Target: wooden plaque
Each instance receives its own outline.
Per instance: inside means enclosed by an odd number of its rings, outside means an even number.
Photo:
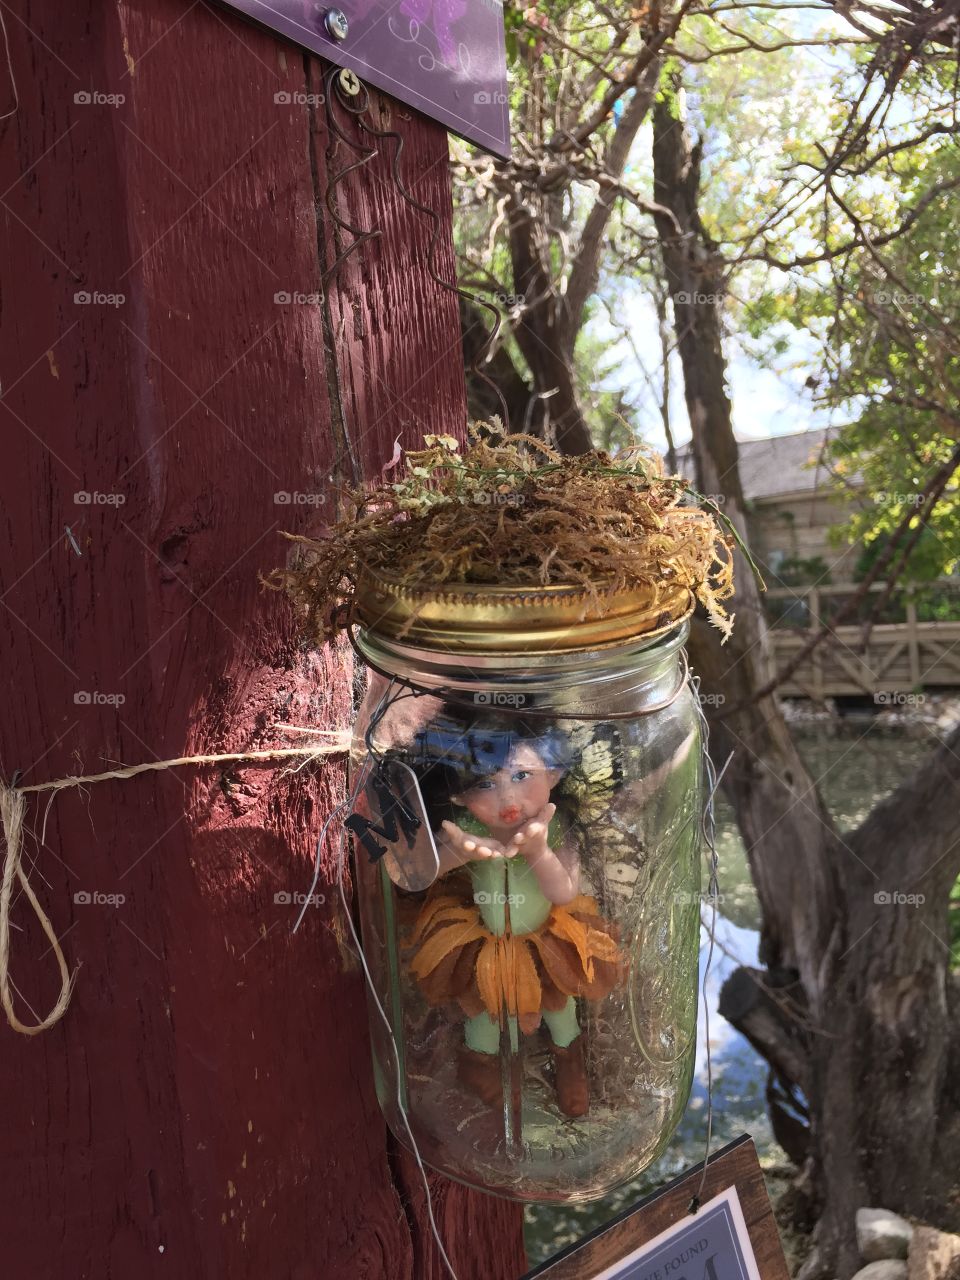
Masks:
[[[696,1215],[690,1213],[690,1204],[700,1187],[703,1171],[700,1165],[638,1203],[610,1223],[526,1274],[523,1280],[648,1280],[759,1280],[791,1280],[753,1141],[746,1134],[710,1157]]]

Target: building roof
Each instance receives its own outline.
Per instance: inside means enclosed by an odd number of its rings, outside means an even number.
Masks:
[[[793,493],[808,492],[828,487],[830,472],[821,459],[824,446],[831,434],[826,428],[759,439],[737,441],[741,482],[746,499],[755,501]],[[690,444],[678,450],[678,464],[681,474],[693,478],[693,459]]]

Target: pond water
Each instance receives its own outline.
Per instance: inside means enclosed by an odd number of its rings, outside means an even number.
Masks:
[[[706,993],[713,1076],[713,1149],[748,1131],[752,1136],[764,1163],[788,1164],[787,1158],[773,1139],[765,1107],[766,1065],[746,1040],[718,1015],[717,1001],[722,984],[738,963],[757,963],[759,908],[731,810],[720,800],[717,807],[721,905],[715,932],[716,942]],[[931,731],[892,729],[867,716],[794,727],[798,747],[841,831],[859,825],[874,804],[896,787],[934,745]],[[640,1178],[592,1204],[580,1206],[528,1206],[525,1212],[525,1238],[531,1267],[599,1227],[640,1198],[703,1159],[706,1133],[707,1086],[706,1025],[701,1003],[696,1072],[689,1105],[667,1151]],[[701,949],[701,986],[709,939],[704,932]]]

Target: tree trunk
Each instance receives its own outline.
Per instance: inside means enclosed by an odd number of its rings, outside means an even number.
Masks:
[[[753,870],[764,913],[764,959],[771,967],[798,968],[806,988],[819,988],[818,963],[830,933],[830,905],[833,899],[836,838],[832,823],[791,738],[774,697],[752,702],[752,691],[767,682],[773,668],[758,584],[743,556],[736,551],[736,623],[732,638],[722,647],[700,622],[693,629],[690,652],[706,687],[723,698],[711,725],[716,757],[721,760],[734,753],[725,778],[748,849],[764,849]],[[682,127],[678,93],[664,92],[654,106],[654,200],[671,212],[656,215],[682,367],[699,491],[714,501],[746,541],[745,500],[740,482],[722,342],[723,263],[704,233],[697,209],[700,154]]]
[[[525,430],[552,439],[561,451],[570,455],[586,453],[594,446],[577,387],[574,352],[586,315],[586,305],[598,282],[608,226],[620,193],[619,188],[634,142],[654,98],[660,63],[655,56],[641,73],[605,149],[597,193],[582,230],[566,281],[560,284],[546,211],[561,204],[556,192],[535,191],[511,175],[504,179],[514,291],[523,300],[519,318],[512,329],[533,380],[532,397],[528,399],[523,421],[514,424],[514,430]],[[516,383],[505,368],[508,383],[516,393]]]
[[[826,1204],[824,1227],[828,1244],[836,1239],[843,1274],[857,1268],[856,1252],[843,1231],[845,1220],[863,1204],[877,1204],[931,1220],[954,1230],[960,1225],[957,1147],[960,1136],[960,1061],[952,1012],[957,1002],[957,976],[949,971],[948,895],[960,869],[956,836],[956,815],[960,797],[960,732],[957,728],[922,767],[843,841],[845,870],[830,943],[822,963],[828,987],[817,1017],[822,1035],[811,1040],[812,1092],[820,1111],[819,1144]]]
[[[350,453],[369,477],[390,459],[395,436],[462,429],[465,413],[457,303],[425,270],[428,222],[398,199],[385,155],[338,187],[341,210],[354,224],[384,228],[350,260],[330,298],[330,349],[339,363],[340,405],[324,347],[321,277],[334,249],[320,197],[332,165],[323,124],[300,96],[321,91],[318,63],[206,5],[21,1],[7,26],[20,107],[0,128],[5,260],[1,348],[5,461],[2,663],[14,680],[0,725],[4,777],[22,769],[25,784],[126,763],[303,742],[274,725],[349,726],[351,669],[345,652],[303,652],[288,608],[257,581],[286,554],[279,529],[313,531],[335,513],[337,487],[351,483]],[[3,1275],[18,1280],[119,1276],[440,1280],[441,1270],[411,1165],[388,1137],[374,1097],[360,969],[347,950],[329,856],[319,888],[324,898],[293,937],[290,895],[306,890],[320,822],[343,793],[343,761],[295,770],[244,765],[173,770],[59,794],[44,824],[45,797],[30,804],[26,852],[32,880],[79,975],[69,1012],[50,1032],[29,1039],[0,1026],[4,1140],[0,1168]],[[520,1209],[434,1178],[439,1222],[460,1280],[513,1279],[523,1268]],[[445,223],[439,271],[453,273],[444,131],[375,97],[373,109],[404,136],[404,170]],[[46,942],[21,899],[14,908],[11,963],[24,1021],[50,1007],[56,972]]]
[[[533,432],[552,440],[563,453],[579,455],[592,449],[592,440],[580,404],[572,358],[569,353],[557,285],[551,273],[547,232],[527,201],[512,191],[506,201],[515,292],[525,301],[522,318],[514,327],[515,337],[533,378],[537,400],[530,425]]]
[[[765,1054],[781,1080],[804,1090],[810,1117],[808,1183],[820,1222],[819,1240],[826,1273],[847,1277],[857,1268],[853,1217],[858,1206],[873,1205],[950,1220],[944,1188],[957,1164],[937,1135],[954,1134],[957,1116],[956,1051],[947,1010],[956,1001],[945,940],[947,892],[960,867],[954,827],[960,772],[953,742],[941,749],[924,774],[903,787],[852,835],[839,835],[797,751],[774,696],[753,700],[751,692],[768,682],[772,662],[757,584],[739,554],[735,636],[722,649],[698,622],[691,639],[692,660],[713,700],[708,703],[715,761],[734,753],[725,781],[743,835],[763,914],[761,959],[767,967],[757,999],[746,998],[744,984],[758,979],[748,970],[735,975],[724,991],[721,1008]],[[654,199],[668,211],[656,215],[675,319],[699,489],[715,501],[745,537],[745,511],[726,384],[722,321],[724,263],[704,230],[698,211],[700,146],[693,145],[683,125],[681,95],[670,81],[654,107]],[[876,900],[881,891],[926,897],[921,905]]]
[[[531,431],[534,427],[533,417],[537,407],[537,395],[516,368],[507,350],[501,344],[491,355],[485,348],[493,319],[481,306],[461,297],[460,304],[463,352],[466,369],[468,408],[471,419],[485,421],[495,415],[505,419],[505,425],[513,432]]]

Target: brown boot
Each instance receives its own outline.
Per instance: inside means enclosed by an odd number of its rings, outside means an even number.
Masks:
[[[501,1074],[500,1055],[483,1053],[461,1046],[458,1055],[458,1079],[461,1084],[475,1094],[487,1105],[501,1104],[503,1100]]]
[[[577,1118],[587,1114],[589,1107],[589,1091],[584,1052],[584,1037],[582,1033],[566,1048],[553,1045],[556,1077],[556,1091],[559,1108],[567,1116]]]

